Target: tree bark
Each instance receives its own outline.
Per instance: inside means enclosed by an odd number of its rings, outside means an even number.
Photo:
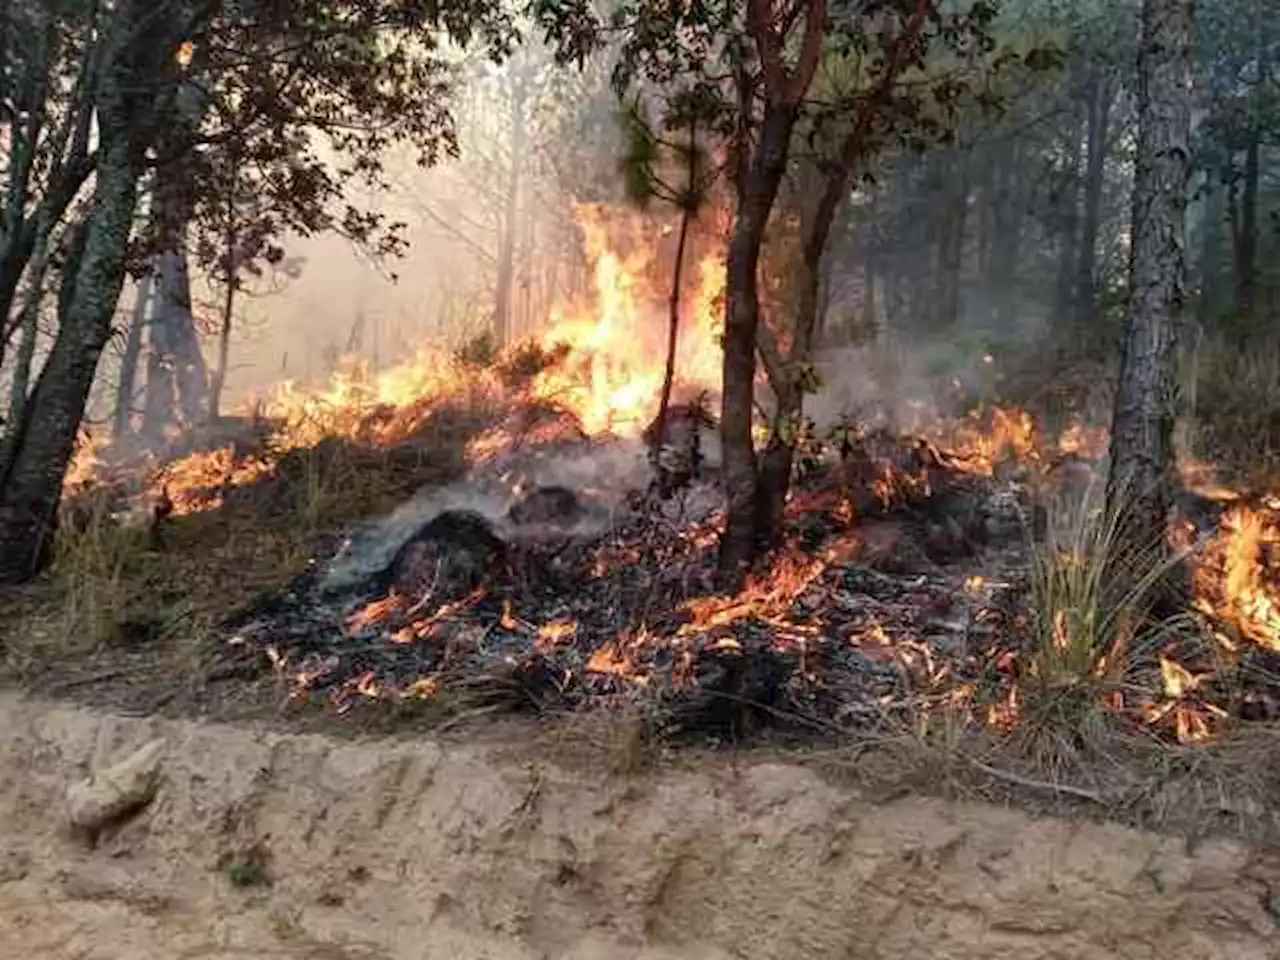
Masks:
[[[1241,318],[1252,319],[1255,310],[1257,297],[1258,208],[1260,172],[1260,133],[1256,123],[1250,125],[1245,151],[1244,177],[1239,212],[1239,228],[1235,233],[1234,256],[1236,280],[1236,309]]]
[[[100,354],[110,334],[111,322],[121,287],[136,198],[136,172],[131,161],[130,143],[122,141],[104,147],[87,227],[84,254],[76,278],[69,308],[61,318],[57,337],[16,430],[14,452],[0,481],[0,584],[22,583],[39,571],[49,556],[63,477],[71,457]]]
[[[1088,87],[1087,122],[1087,152],[1084,195],[1083,221],[1076,273],[1075,318],[1077,330],[1087,330],[1094,320],[1097,308],[1096,262],[1101,215],[1101,207],[1111,112],[1114,96],[1110,77],[1099,77],[1096,69],[1090,76]]]
[[[507,346],[514,337],[514,316],[515,253],[520,205],[521,176],[524,159],[527,120],[526,116],[527,80],[518,69],[512,96],[510,121],[512,125],[510,145],[510,162],[503,220],[503,230],[500,242],[497,274],[495,312],[495,338],[499,347]]]
[[[958,176],[948,176],[947,181],[949,187],[940,248],[939,266],[938,329],[943,330],[954,328],[960,318],[960,296],[963,265],[964,243],[967,230],[968,206],[970,187],[970,161],[960,148],[953,151],[954,165],[951,169],[959,168]]]
[[[1120,378],[1113,412],[1110,471],[1107,486],[1108,507],[1122,517],[1127,544],[1142,551],[1164,542],[1174,478],[1173,432],[1177,401],[1173,362],[1176,334],[1185,299],[1185,215],[1190,164],[1190,102],[1191,76],[1189,50],[1192,16],[1190,0],[1144,0],[1138,70],[1138,136],[1132,214],[1132,244],[1129,269],[1130,299],[1126,319]]]
[[[30,267],[27,292],[19,326],[20,341],[14,369],[8,413],[9,420],[12,424],[20,422],[27,397],[39,333],[40,312],[44,301],[45,283],[48,265],[48,248],[52,224],[41,223]]]
[[[724,474],[728,506],[726,525],[720,548],[720,567],[730,584],[739,581],[757,553],[756,495],[757,491],[756,460],[752,429],[757,340],[760,323],[758,271],[765,228],[785,169],[791,132],[798,116],[798,105],[784,103],[766,105],[752,161],[741,188],[728,247],[721,431]]]
[[[663,384],[661,389],[655,438],[653,448],[655,454],[666,442],[668,430],[667,420],[674,382],[679,333],[681,293],[685,255],[690,227],[696,213],[697,167],[696,125],[690,122],[687,160],[685,194],[681,199],[681,218],[673,271],[671,290],[669,298],[669,324]]]
[[[1072,113],[1067,133],[1066,161],[1061,188],[1057,200],[1058,266],[1055,286],[1054,317],[1059,325],[1060,347],[1073,354],[1079,347],[1079,338],[1072,328],[1076,315],[1074,300],[1081,235],[1081,170],[1084,117],[1077,106]]]
[[[138,282],[135,301],[126,337],[125,347],[123,351],[113,419],[113,435],[118,442],[126,440],[130,435],[139,361],[141,356],[143,335],[147,322],[149,309],[151,305],[154,282],[153,272],[149,269]]]

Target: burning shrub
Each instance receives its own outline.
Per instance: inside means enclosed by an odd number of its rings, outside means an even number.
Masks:
[[[498,348],[496,340],[491,330],[485,330],[464,342],[455,353],[455,360],[462,365],[483,368],[492,366],[498,357]]]
[[[510,389],[523,389],[541,374],[565,361],[571,351],[571,344],[564,342],[558,342],[548,347],[536,341],[526,341],[515,345],[501,357],[498,367],[498,374],[501,381]]]

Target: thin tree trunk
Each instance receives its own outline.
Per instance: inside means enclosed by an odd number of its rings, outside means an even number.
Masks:
[[[1138,71],[1138,136],[1132,215],[1132,245],[1129,269],[1130,289],[1120,376],[1112,422],[1111,467],[1107,485],[1108,507],[1125,517],[1124,531],[1131,546],[1145,550],[1164,541],[1174,477],[1173,436],[1176,412],[1175,339],[1185,299],[1185,214],[1190,163],[1190,102],[1191,80],[1189,50],[1192,16],[1190,0],[1144,0]]]
[[[766,226],[786,165],[790,135],[798,115],[797,105],[770,104],[766,108],[752,162],[743,183],[728,248],[721,432],[723,464],[728,506],[726,526],[721,542],[720,567],[731,585],[739,580],[757,553],[756,497],[757,493],[756,458],[752,435],[757,339],[760,322],[758,268]]]
[[[502,348],[510,343],[514,334],[514,308],[515,252],[518,223],[521,176],[524,159],[526,128],[525,106],[527,93],[527,81],[521,74],[517,78],[512,97],[511,116],[510,167],[506,193],[502,235],[500,243],[496,290],[495,317],[495,332],[498,345]]]
[[[957,149],[955,160],[960,169],[960,175],[954,178],[945,221],[941,250],[940,277],[942,288],[939,306],[940,329],[954,328],[960,318],[960,296],[963,265],[964,243],[967,230],[968,203],[970,186],[970,162],[967,156]]]
[[[1203,326],[1211,320],[1216,303],[1216,295],[1218,291],[1218,280],[1216,244],[1220,236],[1219,230],[1227,218],[1225,191],[1210,173],[1203,194],[1204,214],[1202,219],[1198,269],[1199,286],[1196,311],[1198,321]]]
[[[19,329],[20,337],[19,347],[14,368],[9,407],[9,419],[12,424],[20,422],[29,389],[32,368],[39,336],[39,321],[41,308],[44,302],[45,282],[48,264],[48,247],[52,225],[42,223],[30,267],[26,300],[23,307]]]
[[[226,198],[224,242],[224,291],[219,329],[217,363],[211,378],[209,390],[209,419],[216,422],[221,416],[222,395],[225,387],[229,361],[229,345],[234,319],[235,296],[238,288],[239,266],[237,251],[239,243],[236,203],[236,195],[240,171],[239,159],[233,156],[228,166],[229,173]]]
[[[1235,253],[1236,293],[1236,309],[1241,317],[1252,319],[1257,303],[1258,200],[1260,173],[1260,134],[1255,123],[1250,129],[1245,152],[1244,178],[1239,211],[1239,229],[1236,234]]]
[[[1087,155],[1085,180],[1083,221],[1076,273],[1075,312],[1076,328],[1083,331],[1090,327],[1097,310],[1096,268],[1097,246],[1100,227],[1102,197],[1113,93],[1109,78],[1099,78],[1096,73],[1090,78],[1087,123]]]
[[[113,435],[118,442],[126,440],[131,434],[133,405],[135,400],[138,367],[142,349],[142,341],[152,297],[154,279],[152,270],[148,269],[138,282],[133,310],[131,316],[122,357],[113,422]]]
[[[221,404],[229,363],[229,344],[233,326],[236,287],[234,278],[225,287],[222,306],[218,338],[218,348],[217,363],[211,379],[209,393],[209,420],[216,421],[221,417]]]
[[[1058,258],[1054,298],[1053,315],[1064,335],[1060,337],[1060,347],[1073,355],[1078,347],[1078,338],[1070,328],[1076,316],[1074,297],[1081,238],[1081,167],[1084,118],[1080,109],[1075,109],[1068,129],[1067,160],[1057,206]]]
[[[696,212],[697,158],[696,125],[690,122],[686,177],[686,193],[682,200],[681,218],[669,300],[669,324],[664,376],[660,398],[656,431],[653,448],[655,453],[663,447],[667,438],[667,421],[674,381],[678,342],[683,271],[687,243],[690,227]]]

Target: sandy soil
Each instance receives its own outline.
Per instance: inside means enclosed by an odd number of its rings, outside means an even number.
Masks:
[[[536,761],[529,746],[394,740],[344,741],[166,719],[130,719],[0,694],[0,957],[91,960],[302,958],[321,960],[777,958],[910,958],[1054,960],[1109,958],[1280,958],[1280,854],[1215,840],[1198,845],[1122,827],[1037,818],[1012,810],[910,798],[879,805],[802,767],[773,761],[680,765],[640,778],[609,778]],[[63,807],[67,784],[114,761],[157,735],[167,739],[158,799],[143,814],[92,849],[66,831]],[[236,886],[231,866],[254,848],[264,857],[247,877],[271,882]]]

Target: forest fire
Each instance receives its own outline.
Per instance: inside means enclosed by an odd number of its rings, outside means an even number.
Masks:
[[[304,604],[238,617],[232,650],[259,650],[287,682],[290,700],[321,698],[344,713],[360,702],[432,698],[445,688],[534,708],[603,696],[664,697],[677,728],[738,727],[752,711],[803,718],[823,729],[909,720],[923,710],[959,711],[976,726],[1012,730],[1022,721],[1030,686],[1095,685],[1097,706],[1186,742],[1204,741],[1234,716],[1217,675],[1261,650],[1280,655],[1280,592],[1273,554],[1280,539],[1280,503],[1231,504],[1212,535],[1188,535],[1187,547],[1197,553],[1195,608],[1222,652],[1214,669],[1167,646],[1146,666],[1133,662],[1125,638],[1109,638],[1085,668],[1073,663],[1076,624],[1090,611],[1056,610],[1046,655],[1027,646],[1025,609],[1034,594],[1025,571],[1035,513],[1064,492],[1106,454],[1107,432],[1076,418],[1051,437],[1026,409],[995,405],[952,418],[920,407],[911,434],[844,421],[813,441],[810,461],[789,500],[786,542],[736,596],[715,592],[713,551],[723,520],[714,467],[671,503],[644,495],[645,472],[633,456],[618,473],[600,474],[599,461],[640,447],[640,435],[656,412],[663,376],[666,320],[661,289],[647,280],[655,251],[640,238],[621,253],[600,209],[581,212],[594,272],[593,296],[555,309],[547,331],[484,364],[430,350],[376,374],[353,361],[315,392],[285,383],[257,407],[267,441],[251,449],[229,444],[176,457],[151,474],[177,516],[213,509],[276,473],[283,456],[337,440],[387,452],[421,441],[419,431],[444,409],[468,410],[481,425],[464,444],[470,472],[449,503],[398,533],[400,547],[379,576],[352,584],[336,598],[302,590]],[[722,263],[710,257],[697,265],[695,290],[685,299],[677,368],[680,393],[719,392]],[[100,469],[97,449],[86,447],[69,483],[82,484]],[[1059,564],[1088,562],[1047,542],[1030,547]],[[1148,677],[1144,692],[1109,679],[1133,671]],[[560,486],[569,464],[588,465]]]

